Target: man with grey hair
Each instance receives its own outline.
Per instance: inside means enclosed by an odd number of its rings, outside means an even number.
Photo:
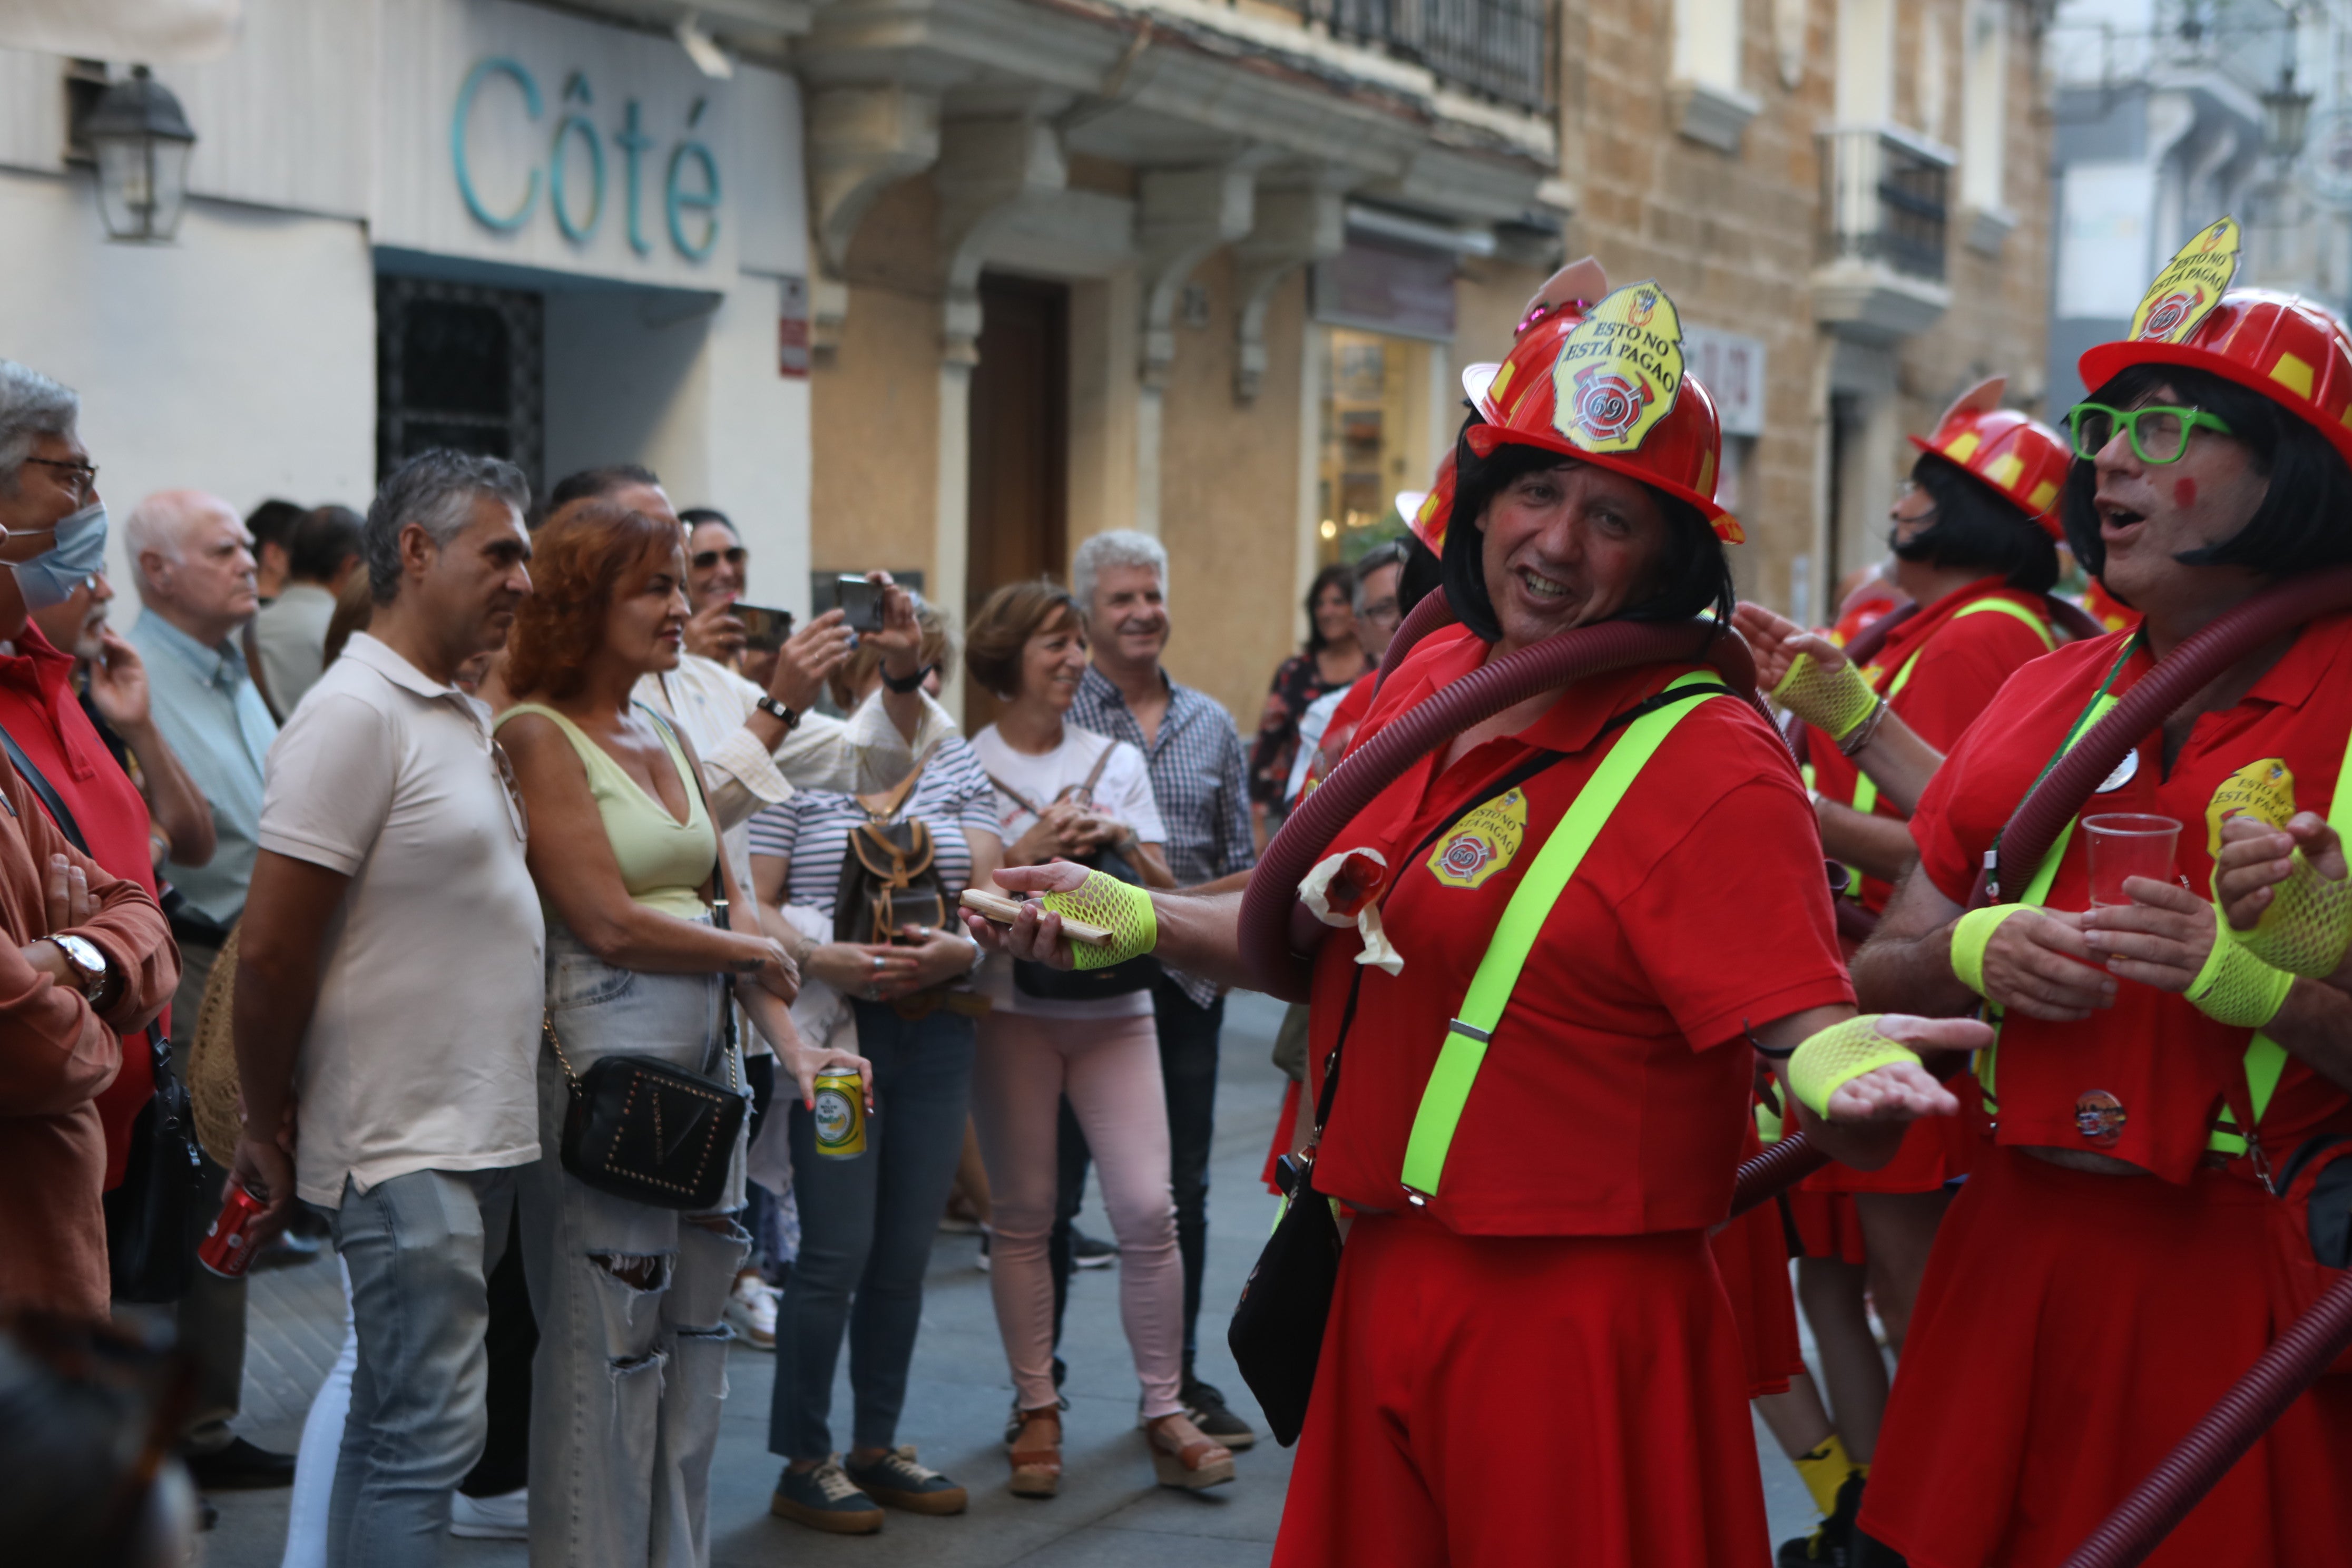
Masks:
[[[1134,745],[1146,758],[1155,800],[1167,830],[1167,861],[1180,886],[1237,885],[1255,862],[1247,791],[1247,754],[1227,710],[1203,693],[1173,681],[1160,663],[1171,632],[1166,599],[1168,556],[1158,540],[1130,530],[1096,535],[1081,544],[1072,563],[1073,590],[1087,621],[1092,660],[1068,713],[1069,722]],[[1169,969],[1153,983],[1153,998],[1170,1125],[1171,1176],[1184,1279],[1182,1399],[1197,1426],[1215,1442],[1244,1448],[1255,1440],[1250,1426],[1226,1407],[1221,1390],[1198,1379],[1195,1364],[1205,1253],[1208,1173],[1223,999],[1220,986]],[[1066,1103],[1061,1123],[1062,1169],[1059,1215],[1050,1248],[1059,1305],[1066,1298],[1072,1223],[1083,1188],[1087,1154],[1083,1135]]]
[[[246,1121],[235,1174],[267,1207],[265,1228],[282,1223],[297,1199],[332,1212],[335,1240],[348,1270],[358,1353],[329,1520],[325,1561],[345,1565],[436,1564],[447,1537],[453,1491],[479,1457],[486,1435],[488,1268],[504,1252],[518,1168],[539,1158],[536,1068],[544,992],[542,910],[525,861],[528,820],[486,707],[454,684],[461,667],[501,647],[530,583],[526,488],[518,469],[498,460],[435,449],[410,459],[384,481],[361,536],[375,614],[313,687],[272,749],[256,862],[240,937],[234,1029]]]

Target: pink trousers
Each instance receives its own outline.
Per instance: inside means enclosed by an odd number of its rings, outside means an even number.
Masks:
[[[1121,1318],[1142,1388],[1141,1416],[1147,1420],[1180,1410],[1182,1279],[1174,1224],[1168,1129],[1155,1023],[1150,1013],[1129,1018],[1071,1020],[996,1012],[981,1020],[972,1107],[992,1195],[992,1295],[1019,1405],[1024,1410],[1053,1405],[1053,1290],[1046,1249],[1055,1208],[1058,1102],[1066,1094],[1088,1141],[1119,1249]]]

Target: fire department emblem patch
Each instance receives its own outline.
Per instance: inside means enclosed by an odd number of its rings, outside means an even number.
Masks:
[[[1655,282],[1641,282],[1612,291],[1564,339],[1553,370],[1555,429],[1577,446],[1592,452],[1621,453],[1637,449],[1655,425],[1673,408],[1684,379],[1685,363],[1677,308]]]
[[[2193,237],[2168,264],[2147,290],[2135,315],[2130,335],[2134,342],[2184,342],[2217,305],[2234,276],[2240,258],[2241,231],[2235,218],[2224,216]]]
[[[2075,1121],[2078,1134],[2090,1143],[2098,1147],[2110,1147],[2118,1142],[2127,1120],[2127,1113],[2121,1101],[2110,1092],[2093,1089],[2079,1094],[2075,1108]]]
[[[1527,799],[1516,787],[1468,812],[1432,850],[1425,867],[1439,882],[1449,887],[1475,889],[1512,862],[1524,841],[1527,823]]]

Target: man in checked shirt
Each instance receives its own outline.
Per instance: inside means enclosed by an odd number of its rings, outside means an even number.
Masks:
[[[1247,752],[1226,710],[1205,694],[1173,681],[1160,662],[1171,633],[1165,592],[1169,559],[1159,540],[1120,530],[1094,536],[1079,546],[1072,566],[1072,593],[1085,612],[1092,661],[1067,715],[1071,723],[1138,747],[1146,759],[1156,803],[1167,830],[1166,859],[1181,888],[1224,882],[1238,888],[1255,861],[1247,790]],[[1223,996],[1219,986],[1170,969],[1153,983],[1153,998],[1170,1124],[1172,1184],[1184,1280],[1183,1401],[1196,1425],[1213,1440],[1237,1449],[1252,1445],[1255,1434],[1194,1371],[1207,1225],[1205,1210]],[[1066,1286],[1069,1222],[1080,1204],[1087,1161],[1083,1136],[1064,1107],[1061,1215],[1054,1237],[1057,1294]]]

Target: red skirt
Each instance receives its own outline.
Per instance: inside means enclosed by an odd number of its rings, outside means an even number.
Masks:
[[[1715,1231],[1709,1239],[1738,1335],[1747,1369],[1747,1391],[1750,1398],[1788,1392],[1791,1376],[1805,1370],[1785,1237],[1777,1207],[1765,1203]]]
[[[1796,1257],[1841,1261],[1859,1268],[1866,1263],[1866,1250],[1853,1195],[1850,1194],[1816,1191],[1807,1182],[1781,1194],[1779,1204],[1788,1229],[1790,1249]]]
[[[2264,1193],[2232,1173],[2201,1171],[2189,1186],[2066,1171],[2013,1149],[1988,1147],[1944,1221],[1932,1254],[1877,1447],[1861,1524],[1917,1568],[2044,1568],[2063,1562],[2267,1347],[2278,1327],[2264,1285]],[[2352,1562],[2352,1377],[2331,1377],[2297,1402],[2147,1560],[2151,1568],[2291,1568]]]
[[[1276,1180],[1276,1165],[1283,1155],[1291,1152],[1293,1135],[1303,1085],[1296,1081],[1287,1083],[1271,1147],[1262,1173],[1262,1180],[1269,1193],[1280,1197],[1282,1190]]]
[[[1741,1346],[1705,1237],[1696,1230],[1623,1237],[1463,1237],[1422,1216],[1363,1216],[1351,1228],[1273,1559],[1276,1568],[1440,1568],[1444,1565],[1508,1564],[1513,1568],[1763,1568],[1770,1554]]]

